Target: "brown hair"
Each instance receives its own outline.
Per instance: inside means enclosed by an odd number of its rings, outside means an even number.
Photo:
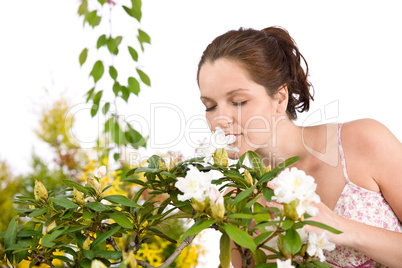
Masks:
[[[288,99],[287,113],[289,118],[293,120],[297,118],[296,111],[301,112],[308,111],[310,99],[313,100],[313,96],[310,92],[311,83],[307,80],[308,74],[308,65],[302,54],[299,51],[294,41],[285,29],[278,27],[269,27],[262,30],[246,29],[242,28],[230,31],[216,38],[204,51],[198,66],[197,79],[198,81],[200,69],[205,62],[213,62],[221,58],[231,59],[239,63],[248,73],[253,81],[265,87],[269,96],[273,96],[280,89],[282,85],[286,85],[288,89]],[[305,72],[301,64],[302,59],[305,65]]]

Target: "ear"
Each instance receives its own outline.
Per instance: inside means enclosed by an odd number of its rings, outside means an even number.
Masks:
[[[286,113],[288,102],[288,89],[286,84],[285,84],[281,86],[278,91],[275,95],[274,98],[276,102],[276,111],[278,114],[282,114]]]

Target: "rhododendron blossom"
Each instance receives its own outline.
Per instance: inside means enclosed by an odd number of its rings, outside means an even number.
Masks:
[[[200,202],[204,201],[208,196],[209,198],[211,182],[213,178],[213,172],[211,171],[207,172],[203,172],[199,171],[195,166],[189,165],[189,170],[184,178],[182,177],[177,177],[178,181],[174,184],[180,191],[184,193],[183,195],[178,195],[178,199],[181,201],[187,200],[193,198]]]
[[[316,254],[318,258],[319,257],[320,261],[323,262],[325,261],[325,257],[322,250],[326,250],[331,251],[335,249],[335,244],[329,241],[329,237],[327,232],[323,231],[319,236],[314,232],[310,232],[309,235],[308,240],[307,253],[311,256],[315,256]]]
[[[284,203],[288,204],[295,200],[299,200],[299,203],[296,209],[298,216],[300,217],[306,212],[313,216],[315,216],[318,211],[316,207],[312,205],[312,202],[320,203],[320,198],[315,192],[317,186],[315,182],[314,178],[308,175],[303,171],[294,167],[290,169],[288,168],[283,171],[274,179],[270,182],[275,186],[274,192],[275,196],[272,199],[280,203]]]

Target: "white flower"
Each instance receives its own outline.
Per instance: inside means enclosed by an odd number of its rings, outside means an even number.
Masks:
[[[312,205],[312,202],[320,203],[320,198],[315,192],[317,186],[315,182],[314,178],[308,175],[303,171],[294,167],[291,169],[287,168],[271,181],[277,187],[273,190],[275,195],[272,199],[280,203],[284,203],[288,204],[293,201],[297,199],[300,201],[296,209],[298,216],[300,217],[306,212],[313,216],[317,215],[318,209]]]
[[[319,210],[318,209],[316,206],[312,205],[313,202],[318,203],[320,202],[320,197],[314,192],[310,192],[309,194],[304,196],[299,199],[300,201],[296,209],[297,212],[299,217],[300,217],[305,213],[307,213],[312,216],[316,216]]]
[[[96,259],[94,259],[91,264],[91,268],[106,268],[107,266],[102,262]]]
[[[106,166],[102,166],[97,169],[95,169],[94,174],[94,176],[98,178],[102,178],[106,173]]]
[[[226,136],[224,131],[220,128],[216,126],[215,132],[212,132],[209,138],[204,138],[204,140],[200,146],[200,147],[196,149],[196,153],[206,158],[205,161],[209,162],[210,161],[213,154],[215,153],[216,149],[224,149],[228,152],[232,152],[236,153],[240,152],[238,148],[234,148],[228,145],[234,143],[236,139],[236,135],[228,135]]]
[[[174,184],[178,189],[184,193],[183,195],[178,195],[178,199],[181,201],[187,200],[193,198],[200,202],[204,201],[206,197],[208,197],[210,193],[209,190],[213,176],[213,171],[205,172],[200,172],[195,166],[189,165],[189,170],[186,175],[185,178],[181,177],[176,178],[179,180]]]
[[[329,238],[328,234],[325,230],[324,233],[323,231],[319,237],[315,232],[310,232],[309,234],[307,252],[310,256],[314,256],[317,255],[322,263],[325,261],[325,257],[322,250],[326,250],[331,251],[335,249],[335,244],[329,241],[328,238]]]
[[[300,228],[296,230],[300,237],[301,241],[302,244],[306,244],[308,240],[308,234],[305,230],[304,228]]]
[[[291,260],[289,259],[285,261],[283,261],[279,259],[276,260],[277,266],[279,268],[292,268],[296,267],[291,264]]]

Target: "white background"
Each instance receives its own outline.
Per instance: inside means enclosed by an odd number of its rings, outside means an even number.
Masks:
[[[373,118],[383,123],[402,141],[402,130],[400,109],[402,62],[402,25],[401,6],[398,1],[293,1],[180,0],[143,0],[143,20],[139,26],[151,36],[152,46],[146,45],[145,53],[140,55],[140,67],[151,77],[152,87],[143,86],[139,98],[131,97],[129,105],[121,105],[119,112],[127,117],[135,115],[144,118],[143,134],[151,134],[150,148],[143,150],[142,155],[156,151],[165,152],[169,149],[180,151],[189,156],[194,152],[190,141],[197,141],[197,135],[188,137],[189,130],[199,126],[205,128],[202,118],[205,108],[200,104],[196,76],[197,65],[202,52],[213,38],[229,30],[241,27],[250,27],[259,29],[277,24],[287,29],[295,40],[310,67],[310,79],[315,89],[315,99],[309,113],[300,116],[296,124],[305,125],[349,121],[361,118]],[[101,131],[96,120],[90,120],[89,110],[84,110],[84,93],[92,87],[92,82],[88,77],[90,65],[79,66],[78,55],[84,47],[94,47],[96,34],[87,26],[83,30],[82,19],[77,16],[79,1],[75,0],[2,1],[0,8],[0,159],[7,160],[16,175],[28,171],[30,156],[33,148],[45,158],[49,155],[47,147],[36,138],[33,129],[37,127],[38,114],[41,106],[48,104],[62,93],[70,99],[75,106],[78,124],[74,131],[75,137],[85,144],[90,144]],[[124,35],[124,42],[134,40],[138,25],[124,14],[113,14],[112,35]],[[130,62],[128,52],[121,50],[122,59],[114,59],[122,66],[127,62],[126,72],[118,75],[135,75],[135,66]],[[217,266],[217,243],[210,243],[207,267]],[[87,61],[94,59],[91,50]],[[123,1],[115,0],[119,5]]]

